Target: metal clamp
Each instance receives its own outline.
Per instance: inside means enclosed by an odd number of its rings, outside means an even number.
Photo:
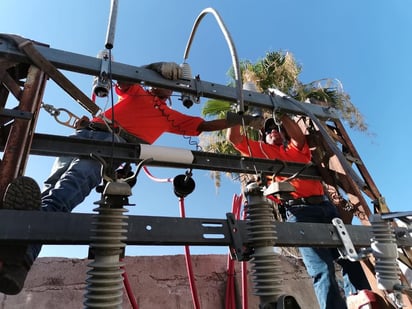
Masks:
[[[227,213],[226,216],[229,229],[229,231],[231,238],[231,248],[230,252],[232,259],[234,259],[238,261],[248,261],[250,258],[245,249],[243,243],[241,236],[240,229],[233,213]]]
[[[357,261],[361,259],[360,255],[358,255],[354,246],[351,240],[348,232],[343,221],[339,218],[334,218],[333,220],[332,218],[332,223],[335,227],[341,240],[342,240],[343,247],[338,249],[342,256],[349,259],[351,261]]]

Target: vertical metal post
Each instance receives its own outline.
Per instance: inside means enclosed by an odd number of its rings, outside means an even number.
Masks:
[[[25,169],[28,159],[35,128],[37,121],[47,77],[41,70],[34,66],[30,66],[28,72],[21,97],[19,102],[18,109],[22,111],[32,113],[32,118],[28,120],[15,118],[11,125],[4,151],[3,158],[0,162],[0,172],[2,176],[0,179],[0,192],[2,197],[8,184],[16,177],[24,175]]]
[[[118,0],[112,0],[111,3],[109,22],[107,30],[105,48],[110,49],[112,49],[114,45],[115,30],[116,26],[117,16],[118,4]]]

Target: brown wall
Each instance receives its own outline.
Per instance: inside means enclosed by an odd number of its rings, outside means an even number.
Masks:
[[[28,276],[23,292],[16,296],[8,296],[0,293],[0,309],[18,309],[22,308],[49,309],[84,308],[85,281],[91,260],[60,258],[38,258]],[[190,290],[185,265],[185,259],[183,255],[174,256],[156,256],[128,257],[124,260],[126,264],[125,269],[140,309],[173,308],[193,308]],[[211,309],[224,308],[227,255],[197,255],[192,257],[193,270],[196,277],[196,283],[202,309]],[[293,295],[302,308],[317,309],[316,301],[311,283],[301,262],[292,258],[282,257],[280,263],[282,285],[284,289],[284,294]],[[259,298],[249,292],[249,309],[259,308]],[[124,291],[123,308],[132,308]],[[236,261],[237,277],[240,280],[240,263]],[[252,290],[253,283],[249,281],[249,291]]]

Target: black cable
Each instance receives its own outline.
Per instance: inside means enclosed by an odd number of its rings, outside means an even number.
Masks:
[[[166,118],[166,119],[171,125],[173,127],[179,131],[180,131],[183,138],[187,140],[188,140],[188,144],[192,146],[195,146],[196,150],[200,150],[202,149],[199,144],[196,140],[193,140],[193,137],[186,134],[185,130],[182,129],[179,125],[175,124],[175,120],[171,119],[171,115],[167,113],[167,110],[160,104],[156,103],[155,99],[153,97],[153,104],[154,108],[159,110],[161,112],[162,116]]]
[[[109,49],[109,54],[108,73],[108,77],[110,85],[110,93],[111,113],[111,123],[114,124],[115,117],[114,108],[114,97],[113,93],[112,72],[112,60],[111,49]],[[110,166],[112,167],[113,171],[115,167],[113,166],[114,162],[114,157],[115,139],[115,135],[114,130],[111,130],[111,143],[112,143],[110,159]]]

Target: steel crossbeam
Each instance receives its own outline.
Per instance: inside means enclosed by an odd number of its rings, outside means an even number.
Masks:
[[[4,210],[0,211],[0,240],[1,244],[14,243],[35,243],[67,245],[71,244],[84,245],[90,243],[92,222],[96,214],[50,212],[15,210]],[[128,216],[127,221],[128,226],[125,243],[129,245],[160,245],[229,246],[233,245],[230,226],[226,219],[164,217],[152,216]],[[331,247],[341,247],[343,244],[333,224],[274,222],[277,237],[276,246],[287,246],[291,247],[304,246]],[[360,248],[370,246],[370,241],[373,236],[372,227],[347,225],[346,228],[355,247]],[[412,247],[412,239],[406,228],[396,228],[397,242],[398,247]],[[242,220],[236,222],[238,229],[243,245],[249,245],[247,222]]]
[[[35,134],[33,140],[30,151],[30,154],[46,156],[77,156],[90,157],[91,153],[96,154],[104,158],[114,157],[119,160],[137,163],[149,157],[153,157],[153,160],[146,165],[155,166],[209,170],[227,172],[255,174],[256,172],[270,174],[276,173],[279,175],[288,177],[298,173],[300,178],[320,179],[320,175],[316,166],[309,166],[299,163],[243,157],[232,155],[217,154],[205,152],[187,150],[168,147],[164,147],[144,145],[145,151],[144,158],[141,149],[142,145],[138,144],[122,143],[116,143],[114,148],[112,142],[108,142],[83,139],[78,139],[62,136],[43,134]],[[184,161],[176,159],[172,156],[161,156],[157,158],[160,153],[172,154],[174,150],[188,159]],[[4,141],[0,141],[0,150],[4,149]]]
[[[199,79],[179,80],[174,81],[162,78],[160,75],[153,71],[142,67],[113,62],[111,65],[111,75],[114,80],[119,80],[138,83],[143,82],[148,85],[171,89],[178,92],[184,92],[197,96],[228,101],[234,103],[238,101],[236,88],[218,84],[213,82],[204,81]],[[245,106],[273,109],[274,107],[278,110],[295,114],[306,114],[305,109],[322,119],[339,119],[335,109],[312,104],[306,104],[295,100],[291,98],[285,98],[276,94],[270,95],[244,90],[242,89]],[[36,50],[48,61],[53,64],[56,68],[79,73],[95,76],[100,75],[101,63],[101,59],[51,48],[41,44],[33,42]],[[10,35],[4,34],[0,34],[0,58],[4,58],[11,62],[31,64],[31,61],[27,55],[16,46]]]

